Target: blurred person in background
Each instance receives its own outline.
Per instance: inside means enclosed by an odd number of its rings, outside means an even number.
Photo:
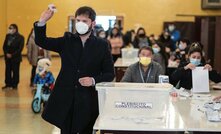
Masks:
[[[106,33],[103,29],[99,29],[101,30],[98,30],[96,36],[105,40],[105,42],[106,40],[109,46],[110,52],[111,50],[111,46],[109,40],[107,40]]]
[[[131,31],[128,31],[124,34],[123,39],[124,44],[124,48],[134,48],[133,41],[135,37],[135,31],[133,30],[129,30]]]
[[[170,49],[171,50],[173,50],[173,46],[170,34],[169,33],[168,29],[165,29],[159,37],[159,40],[158,41],[164,44],[164,46]]]
[[[154,51],[153,57],[153,61],[157,62],[158,63],[162,66],[163,72],[164,75],[166,73],[166,69],[168,64],[168,58],[165,51],[165,47],[161,44],[163,43],[157,42],[156,43],[152,45],[153,53]]]
[[[177,30],[175,24],[171,23],[173,24],[169,24],[168,27],[168,31],[170,35],[172,41],[172,45],[173,45],[171,50],[174,51],[176,49],[176,45],[177,41],[179,41],[181,37],[180,32],[181,31]]]
[[[36,74],[37,63],[39,59],[46,58],[51,59],[51,57],[49,51],[48,51],[44,49],[43,49],[35,44],[34,37],[35,39],[34,30],[32,29],[29,35],[29,37],[27,41],[26,48],[27,46],[27,57],[29,62],[32,66],[31,75],[30,82],[30,86],[32,87],[34,86],[33,81],[34,83],[34,78]]]
[[[22,60],[22,52],[24,45],[24,37],[20,34],[18,30],[18,26],[16,24],[12,24],[9,26],[9,30],[4,42],[3,47],[5,62],[5,86],[1,88],[4,89],[2,90],[11,88],[13,89],[17,89],[18,83],[19,85],[20,69],[20,64]]]
[[[116,61],[120,56],[121,58],[121,49],[123,46],[123,39],[121,34],[118,28],[116,27],[114,27],[111,31],[110,35],[108,37],[109,43],[110,41],[111,48],[111,52],[113,59],[114,62],[116,62]]]
[[[154,34],[152,34],[149,36],[150,46],[151,46],[156,43],[157,40],[156,39]]]
[[[180,61],[181,63],[186,62],[186,61],[188,58],[188,53],[190,45],[190,41],[187,39],[181,39],[181,40],[177,42],[178,46],[176,50],[176,59]]]
[[[134,41],[134,43],[133,43],[135,48],[142,48],[144,46],[150,46],[151,45],[148,37],[146,34],[146,32],[144,28],[140,27],[137,31]]]

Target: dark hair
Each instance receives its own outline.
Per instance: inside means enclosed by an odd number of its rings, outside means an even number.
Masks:
[[[185,38],[182,38],[182,40],[181,38],[179,42],[183,42],[187,44],[188,47],[190,44],[191,44],[189,40]]]
[[[18,31],[18,26],[15,24],[10,24],[10,27],[14,27],[12,28],[16,29],[16,34]]]
[[[157,45],[161,48],[160,49],[159,53],[161,54],[165,61],[165,64],[167,67],[168,63],[168,57],[166,53],[164,44],[159,41],[158,41],[154,44],[153,45],[157,44],[155,45]]]
[[[152,34],[148,37],[154,37],[156,35]]]
[[[110,36],[111,38],[116,37],[121,37],[122,36],[119,29],[120,28],[114,27],[111,29]],[[114,34],[112,33],[115,28],[117,31],[118,31],[116,35],[112,35]]]
[[[123,36],[123,38],[124,46],[128,46],[131,42],[132,44],[132,32],[131,31],[127,31]]]
[[[203,55],[202,54],[202,50],[201,46],[199,42],[196,42],[192,43],[189,50],[188,55],[189,57],[192,53],[196,52],[199,52],[202,57]]]
[[[101,29],[97,31],[97,35],[98,37],[101,32],[106,32],[102,29]]]
[[[135,30],[133,29],[129,31],[132,33],[135,33]]]
[[[144,28],[143,27],[139,27],[141,28],[138,28],[136,35],[138,38],[139,34],[138,36],[140,30],[143,30],[145,35],[146,35],[146,32]]]
[[[151,47],[147,46],[144,46],[140,48],[138,52],[138,56],[140,54],[142,50],[147,50],[151,51],[152,55],[153,53],[153,49]]]
[[[78,8],[76,12],[75,13],[75,17],[79,16],[80,15],[86,15],[93,21],[95,21],[96,17],[96,12],[94,11],[95,10],[90,7],[84,6],[79,8]]]

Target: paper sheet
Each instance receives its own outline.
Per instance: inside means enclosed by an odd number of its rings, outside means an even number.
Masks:
[[[202,69],[205,67],[197,67],[193,70],[192,71],[192,81],[193,87],[192,91],[196,93],[202,93],[209,92],[209,80],[208,69]]]

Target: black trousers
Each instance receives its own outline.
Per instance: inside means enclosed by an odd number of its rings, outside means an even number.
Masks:
[[[88,134],[92,134],[93,132],[93,127],[86,129],[81,132],[77,132],[77,133],[76,132],[72,132],[72,128],[71,124],[64,124],[67,125],[62,128],[61,129],[61,134]]]
[[[73,102],[71,109],[70,109],[68,114],[64,122],[64,124],[61,129],[61,134],[91,134],[93,133],[93,129],[94,121],[89,122],[88,126],[84,128],[85,129],[79,132],[74,132],[77,130],[73,130],[78,126],[78,121],[76,120],[81,120],[77,117],[76,117],[73,107],[74,107],[73,104],[74,104]]]
[[[32,65],[31,75],[30,84],[32,84],[34,80],[36,74],[36,70],[37,66]]]
[[[62,128],[61,129],[61,134],[92,134],[93,130],[93,123],[90,123],[85,129],[80,132],[73,132],[73,127],[75,126],[72,126],[77,124],[73,123],[73,113],[69,113],[69,114],[66,120],[65,121],[65,122]]]
[[[13,87],[17,87],[17,86],[19,82],[19,78],[20,66],[20,62],[14,62],[10,60],[6,60],[8,61],[5,61],[6,66],[5,67],[5,82],[6,86]]]

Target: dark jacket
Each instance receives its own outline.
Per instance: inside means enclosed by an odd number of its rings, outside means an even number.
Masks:
[[[94,86],[88,87],[84,87],[78,82],[79,78],[87,76],[94,78],[96,83],[103,82],[108,82],[113,80],[114,76],[114,70],[113,63],[110,51],[108,45],[108,43],[103,40],[92,35],[88,38],[83,47],[82,42],[80,38],[77,34],[67,33],[62,37],[56,38],[50,38],[46,37],[46,26],[40,27],[36,27],[34,23],[35,39],[36,44],[45,49],[57,52],[61,58],[61,68],[58,76],[56,80],[54,89],[43,112],[42,117],[47,121],[55,125],[60,128],[64,125],[64,121],[68,118],[73,118],[72,126],[74,130],[79,132],[89,125],[94,123],[98,115],[98,96]],[[74,117],[67,117],[70,111],[71,109]]]
[[[149,37],[146,36],[141,39],[146,40],[146,42],[140,42],[140,38],[136,36],[135,37],[135,38],[132,44],[134,45],[134,48],[141,48],[143,46],[150,46],[151,44],[150,39],[149,41]]]
[[[24,47],[24,37],[18,33],[16,33],[12,35],[11,34],[7,34],[3,45],[4,56],[6,61],[9,60],[11,60],[13,62],[21,62],[22,60],[22,51]],[[6,57],[6,54],[10,54],[12,55],[12,59],[11,57],[10,59]]]
[[[181,64],[178,68],[171,76],[171,77],[170,81],[175,87],[176,85],[180,80],[180,87],[182,87],[186,89],[191,89],[192,87],[192,70],[190,69],[185,70],[184,67],[188,64],[190,63],[188,62],[184,64]],[[209,72],[209,79],[216,83],[221,82],[221,75],[219,74],[214,70],[210,71]],[[202,66],[204,65],[200,65],[198,66]]]

